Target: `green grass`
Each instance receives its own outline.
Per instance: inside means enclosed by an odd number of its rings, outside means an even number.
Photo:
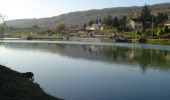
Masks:
[[[40,34],[25,32],[20,33],[12,32],[5,32],[3,35],[3,37],[10,38],[21,38],[25,39],[29,37],[33,39],[59,39],[63,37],[63,35],[59,34]]]
[[[36,83],[33,82],[28,79],[22,74],[18,72],[12,70],[6,67],[0,65],[0,99],[3,100],[60,100],[62,99],[58,99],[49,95],[45,93],[41,87]]]
[[[21,35],[22,38],[25,38],[30,37],[32,39],[59,39],[63,37],[62,35],[58,34],[51,34],[53,35],[47,34],[41,34],[43,35],[35,34],[32,34],[28,35],[24,35],[26,36]]]
[[[170,39],[147,39],[147,43],[149,44],[153,44],[166,45],[170,45]],[[135,43],[139,40],[137,39],[133,39],[131,40],[133,44],[134,43]]]
[[[153,44],[159,44],[170,45],[170,40],[168,39],[148,39],[148,42],[146,43]]]
[[[2,35],[5,37],[12,38],[19,38],[20,36],[20,34],[12,32],[6,32]]]

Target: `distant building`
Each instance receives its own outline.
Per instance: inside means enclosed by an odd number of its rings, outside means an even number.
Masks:
[[[101,20],[96,19],[98,20],[94,21],[92,21],[92,25],[87,27],[87,30],[95,31],[98,30],[103,30],[103,26],[102,25]]]
[[[142,23],[140,14],[135,12],[136,13],[133,13],[130,17],[128,21],[128,27],[132,29],[138,29],[142,28]]]
[[[166,27],[167,25],[169,29],[170,27],[170,20],[166,22],[165,25]]]

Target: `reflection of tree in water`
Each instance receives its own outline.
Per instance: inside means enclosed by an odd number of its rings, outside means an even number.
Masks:
[[[60,44],[34,43],[5,43],[4,46],[8,48],[13,49],[20,50],[18,49],[25,50],[31,51],[29,50],[35,51],[46,52],[56,54],[56,53],[65,56],[70,57],[77,58],[100,61],[110,63],[120,63],[132,65],[139,65],[143,72],[144,72],[148,69],[158,69],[165,70],[170,69],[170,51],[168,51],[145,49],[133,48],[114,46],[101,46],[85,45],[81,45],[75,44],[77,45],[65,44]]]
[[[122,47],[107,47],[103,49],[103,52],[105,56],[104,57],[109,60],[112,60],[114,62],[119,62],[117,63],[121,62],[131,64],[135,64],[140,65],[141,68],[144,72],[147,69],[151,68],[155,69],[153,68],[166,69],[170,69],[170,63],[167,58],[167,56],[170,56],[170,52],[168,51],[155,50],[143,49],[130,48]]]

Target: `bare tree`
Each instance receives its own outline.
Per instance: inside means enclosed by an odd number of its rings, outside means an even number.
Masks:
[[[59,33],[60,33],[66,29],[66,27],[64,23],[62,22],[58,23],[56,23],[54,27],[54,32]]]
[[[0,38],[2,38],[6,29],[7,29],[5,18],[5,15],[4,17],[1,13],[0,16]]]

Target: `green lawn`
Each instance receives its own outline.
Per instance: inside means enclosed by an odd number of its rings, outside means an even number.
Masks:
[[[153,44],[159,44],[164,45],[162,44],[166,45],[170,45],[170,39],[148,39],[148,42],[146,43]]]

